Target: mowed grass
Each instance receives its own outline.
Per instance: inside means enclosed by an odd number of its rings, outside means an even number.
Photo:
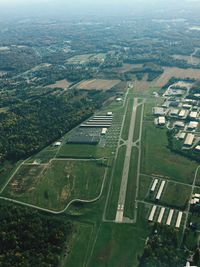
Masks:
[[[131,118],[132,114],[133,106],[133,101],[135,100],[131,99],[128,99],[127,107],[127,111],[125,115],[124,128],[123,126],[122,135],[122,139],[127,140],[128,138],[129,131]]]
[[[134,217],[134,210],[136,194],[137,178],[138,159],[138,149],[135,147],[132,148],[130,167],[129,168],[128,183],[127,187],[125,204],[124,211],[124,216],[133,219]]]
[[[64,144],[61,148],[57,156],[59,158],[73,158],[77,159],[92,158],[100,158],[110,156],[111,151],[110,150],[110,149],[104,147],[104,148],[94,145],[76,144]]]
[[[76,224],[76,232],[73,237],[70,254],[68,255],[63,263],[62,267],[82,267],[87,259],[87,257],[86,259],[88,249],[90,236],[93,234],[93,228],[91,224],[83,223],[79,223],[81,224]]]
[[[102,267],[113,266],[118,267],[123,266],[130,267],[138,265],[133,265],[133,262],[136,261],[137,253],[138,251],[138,255],[143,248],[145,242],[140,239],[140,233],[138,233],[132,225],[107,224],[103,224],[100,229],[100,230],[94,251],[91,261],[89,263],[89,267]]]
[[[197,166],[197,163],[177,154],[173,153],[167,148],[168,142],[166,132],[168,130],[164,129],[157,128],[151,123],[144,123],[143,127],[142,150],[142,161],[141,172],[145,174],[164,176],[169,178],[175,180],[187,183],[192,183],[194,178],[195,171]]]
[[[150,188],[153,182],[153,179],[150,177],[145,176],[141,175],[140,178],[139,191],[138,198],[141,200],[143,200],[147,198],[149,194]]]
[[[142,113],[142,105],[141,105],[137,107],[136,120],[135,125],[133,138],[133,142],[135,142],[139,139],[140,135],[140,125],[142,118],[141,119]]]
[[[107,214],[106,219],[115,219],[118,203],[120,189],[122,176],[124,163],[126,151],[126,146],[123,146],[119,148],[119,150],[115,166],[114,166],[115,168],[113,173],[112,182],[112,186],[109,198],[107,209]]]
[[[40,207],[46,208],[54,210],[60,210],[64,209],[71,200],[76,199],[90,200],[97,197],[100,192],[101,186],[103,181],[105,170],[105,164],[102,164],[102,161],[76,161],[58,160],[54,160],[48,165],[37,175],[34,174],[30,179],[35,180],[34,184],[30,183],[30,187],[26,187],[26,192],[14,192],[9,185],[5,190],[4,195],[11,197],[24,202],[36,205]],[[12,178],[17,180],[18,173]],[[36,168],[33,166],[29,166],[28,168]],[[29,173],[33,171],[30,169]],[[26,177],[26,174],[23,175]]]
[[[192,188],[189,186],[184,185],[170,182],[168,182],[167,185],[166,189],[165,189],[163,194],[161,198],[161,203],[162,203],[168,206],[175,208],[185,209],[190,198]]]
[[[111,267],[109,266],[120,267],[122,266],[127,267],[134,267],[138,266],[138,257],[142,255],[146,239],[149,234],[150,229],[147,221],[145,217],[148,211],[149,207],[139,204],[138,207],[138,219],[136,224],[125,224],[107,223],[103,223],[100,228],[97,237],[96,241],[94,245],[94,250],[92,254],[92,257],[89,262],[88,267]]]

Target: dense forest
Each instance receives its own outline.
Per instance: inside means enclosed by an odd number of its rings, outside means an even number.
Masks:
[[[145,247],[144,252],[141,258],[140,257],[140,262],[139,267],[177,267],[184,266],[185,262],[185,260],[187,257],[186,253],[178,247],[178,243],[177,232],[172,228],[167,227],[162,225],[155,225],[153,229],[152,233]]]
[[[54,267],[59,266],[61,253],[64,249],[69,251],[69,241],[74,229],[72,224],[60,218],[49,217],[42,214],[37,211],[28,209],[23,207],[14,206],[10,204],[0,203],[0,217],[1,221],[0,228],[0,266],[9,267],[17,267],[22,266],[31,267],[35,266],[42,267]]]
[[[58,95],[51,94],[43,95],[25,101],[21,101],[11,105],[9,109],[5,112],[0,112],[0,130],[1,134],[0,139],[0,159],[2,163],[6,159],[14,161],[27,157],[40,150],[44,147],[50,144],[59,138],[65,133],[90,116],[91,116],[96,108],[100,108],[102,104],[112,93],[112,92],[105,93],[96,91],[84,92],[74,90],[70,90],[70,92]]]

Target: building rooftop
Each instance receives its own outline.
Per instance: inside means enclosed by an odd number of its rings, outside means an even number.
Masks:
[[[187,133],[186,141],[185,139],[184,145],[191,146],[193,143],[194,139],[194,135],[189,133],[188,135]]]

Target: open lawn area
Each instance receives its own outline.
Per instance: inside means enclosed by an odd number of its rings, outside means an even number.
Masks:
[[[188,202],[190,198],[192,188],[190,187],[192,186],[187,186],[180,184],[169,182],[168,182],[167,186],[161,198],[161,203],[162,203],[168,206],[175,208],[185,209]]]
[[[197,166],[197,163],[177,154],[173,153],[167,148],[168,142],[166,133],[166,129],[156,128],[154,124],[150,122],[148,123],[144,123],[143,127],[142,150],[142,163],[141,172],[145,174],[155,175],[167,177],[167,178],[187,183],[192,183],[194,178],[195,171]]]
[[[48,165],[43,166],[39,165],[23,165],[15,175],[12,180],[3,193],[4,196],[10,197],[20,201],[23,201],[27,203],[54,210],[63,210],[71,200],[76,199],[90,200],[98,196],[104,178],[106,161],[87,161],[73,160],[69,161],[65,160],[54,160]],[[13,184],[14,181],[21,190],[16,190]]]

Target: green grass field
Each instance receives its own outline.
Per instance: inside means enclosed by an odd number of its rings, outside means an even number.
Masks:
[[[122,139],[127,140],[128,138],[130,123],[132,114],[133,106],[133,99],[129,99],[128,102],[127,110],[125,119],[124,124],[123,130],[122,133]]]
[[[135,142],[139,139],[140,135],[140,125],[141,121],[142,109],[142,105],[141,105],[139,106],[138,106],[136,115],[135,130],[134,128],[133,142]]]
[[[102,161],[80,161],[54,160],[46,167],[42,167],[42,172],[40,166],[37,166],[37,171],[35,166],[21,166],[22,170],[18,171],[11,182],[20,178],[20,182],[23,178],[28,180],[24,189],[17,192],[13,191],[10,183],[5,190],[3,195],[17,199],[17,200],[36,205],[40,207],[56,210],[63,210],[69,202],[74,199],[78,199],[89,200],[97,197],[100,192],[100,190],[104,176],[105,170],[105,165],[100,163]],[[32,184],[33,175],[35,180]]]
[[[132,219],[134,218],[134,210],[136,194],[137,176],[138,158],[138,149],[135,147],[132,148],[130,167],[129,170],[128,182],[126,196],[124,211],[124,216],[129,218]]]
[[[139,192],[138,197],[141,200],[143,200],[147,198],[149,194],[150,187],[152,183],[153,179],[150,177],[145,176],[141,175],[140,178]]]
[[[192,183],[197,165],[197,163],[177,154],[173,153],[167,148],[168,142],[166,133],[166,129],[156,128],[154,124],[149,122],[150,123],[144,123],[143,127],[142,150],[142,173],[147,174],[164,176],[177,181],[188,183]]]
[[[112,186],[109,198],[109,200],[107,208],[107,219],[115,219],[115,217],[117,209],[119,195],[121,182],[123,170],[124,161],[125,157],[126,150],[126,146],[122,146],[119,150],[114,171],[113,176]]]
[[[168,206],[176,208],[185,209],[188,202],[190,198],[191,192],[191,186],[187,186],[180,184],[169,182],[168,181],[167,186],[161,198],[161,203],[162,203]]]
[[[100,158],[110,156],[111,151],[107,148],[102,148],[98,146],[94,145],[74,144],[64,144],[60,150],[60,151],[57,156],[57,158],[73,158],[77,159],[86,158]]]

